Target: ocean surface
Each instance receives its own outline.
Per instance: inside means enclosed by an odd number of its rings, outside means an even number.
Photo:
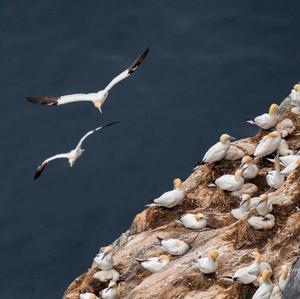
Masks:
[[[245,119],[266,111],[271,103],[281,101],[300,78],[300,65],[295,62],[300,58],[299,1],[143,1],[102,1],[98,0],[80,1],[51,0],[27,1],[0,0],[1,43],[0,48],[0,84],[1,88],[0,127],[1,146],[0,165],[0,298],[47,299],[60,298],[69,283],[88,268],[100,247],[109,244],[128,228],[135,214],[143,210],[145,204],[172,187],[173,177],[186,178],[208,147],[217,141],[219,135],[226,132],[238,138],[254,134],[257,129],[245,123]],[[70,93],[91,92],[100,90],[117,74],[127,68],[134,58],[147,46],[152,46],[149,55],[134,75],[116,86],[111,92],[101,115],[91,104],[79,103],[57,107],[49,107],[30,104],[23,98],[28,95],[62,95]],[[38,181],[33,182],[33,174],[38,164],[51,155],[71,150],[85,132],[102,124],[117,120],[121,123],[89,137],[84,145],[86,152],[71,169],[63,159],[50,164]]]

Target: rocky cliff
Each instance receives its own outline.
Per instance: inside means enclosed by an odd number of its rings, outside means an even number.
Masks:
[[[262,255],[262,260],[267,261],[271,264],[273,270],[272,281],[278,281],[281,265],[285,263],[292,266],[295,262],[299,254],[300,228],[300,169],[296,170],[288,177],[283,186],[276,190],[271,190],[266,181],[266,173],[273,168],[273,164],[264,159],[260,159],[257,164],[260,168],[259,175],[254,179],[249,181],[257,186],[257,190],[253,190],[253,196],[268,192],[274,206],[272,213],[275,217],[275,226],[270,230],[256,230],[248,225],[248,218],[256,213],[252,210],[246,219],[237,220],[231,216],[230,211],[239,205],[239,198],[217,188],[211,188],[207,186],[223,173],[233,173],[240,166],[240,161],[223,161],[210,165],[203,165],[194,172],[184,181],[183,185],[187,195],[181,205],[172,209],[149,207],[136,216],[129,230],[120,236],[114,243],[115,269],[119,271],[124,281],[120,283],[118,288],[119,298],[136,299],[167,298],[212,298],[216,299],[227,298],[251,298],[256,289],[253,285],[245,285],[218,278],[219,276],[232,274],[240,267],[249,264],[252,260],[246,254],[257,249]],[[135,258],[146,258],[152,256],[158,256],[164,252],[157,240],[157,236],[164,238],[177,238],[188,243],[191,249],[183,256],[173,257],[171,262],[160,273],[152,274],[135,262]],[[64,295],[63,299],[78,299],[80,293],[89,291],[96,294],[107,285],[93,278],[93,274],[98,271],[93,264],[89,270],[71,283]],[[212,249],[217,249],[219,253],[217,277],[204,277],[195,266],[195,259],[200,254],[205,254]],[[175,221],[187,211],[200,211],[208,217],[210,228],[199,232],[184,228]],[[300,117],[290,112],[290,102],[287,98],[280,106],[280,121],[287,118],[292,120],[296,129],[286,138],[289,148],[297,151],[300,147]],[[267,132],[263,130],[259,130],[256,136],[237,141],[233,143],[247,154],[252,155],[258,142]],[[300,276],[292,272],[293,280],[289,285],[299,284]],[[284,297],[289,299],[300,298],[299,294]]]

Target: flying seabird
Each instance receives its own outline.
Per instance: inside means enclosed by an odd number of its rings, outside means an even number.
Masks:
[[[95,93],[82,94],[74,94],[66,95],[58,97],[54,96],[31,96],[25,97],[28,101],[36,104],[51,105],[61,105],[81,101],[92,102],[97,109],[102,113],[101,107],[105,101],[111,88],[118,83],[131,75],[139,66],[143,61],[147,55],[150,49],[149,47],[141,53],[126,70],[121,73],[112,80],[104,89],[99,91]]]
[[[68,159],[68,161],[70,165],[70,167],[72,167],[76,161],[82,154],[85,150],[81,148],[82,145],[84,140],[89,136],[99,130],[110,126],[119,122],[115,121],[102,126],[98,127],[95,129],[90,131],[83,136],[80,140],[75,149],[74,149],[67,153],[58,154],[51,157],[42,162],[37,168],[37,169],[34,175],[34,180],[36,180],[42,173],[45,169],[48,163],[51,161],[58,159]]]

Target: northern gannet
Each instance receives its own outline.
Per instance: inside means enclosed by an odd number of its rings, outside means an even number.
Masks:
[[[243,177],[247,179],[251,179],[256,177],[258,173],[258,169],[259,170],[256,164],[254,164],[253,159],[249,156],[245,156],[244,158],[243,156],[242,162],[240,167],[243,171]]]
[[[273,285],[270,279],[270,277],[272,273],[272,271],[268,270],[264,270],[262,274],[263,283],[262,284],[256,291],[252,298],[253,299],[269,299],[271,295],[273,289]]]
[[[277,104],[272,104],[269,109],[269,112],[256,117],[252,120],[248,120],[247,122],[251,124],[254,124],[261,128],[265,129],[269,129],[275,126],[278,120],[278,115],[276,114],[279,108]]]
[[[248,219],[248,222],[254,229],[259,230],[268,230],[272,229],[275,225],[275,218],[272,214],[268,214],[264,216],[253,216]]]
[[[80,140],[75,149],[74,149],[67,153],[58,154],[51,157],[42,162],[37,168],[37,169],[34,175],[34,180],[36,180],[42,173],[45,169],[48,163],[51,161],[58,159],[68,159],[68,161],[70,165],[70,167],[72,167],[78,158],[82,155],[85,150],[81,148],[82,145],[85,139],[92,134],[99,130],[110,126],[119,122],[113,122],[108,124],[107,124],[90,131],[83,136]]]
[[[295,102],[300,102],[300,84],[296,84],[292,87],[294,88],[292,89],[290,94],[289,95],[290,99]]]
[[[231,139],[235,139],[234,138],[227,134],[222,134],[220,137],[219,142],[212,146],[205,154],[202,160],[203,161],[198,162],[197,166],[194,169],[194,170],[198,168],[201,164],[206,163],[211,163],[216,162],[222,160],[225,156],[230,146],[230,143]]]
[[[104,89],[99,91],[95,93],[82,94],[76,94],[66,95],[58,97],[54,96],[29,96],[25,98],[29,101],[33,103],[47,105],[61,105],[81,101],[88,102],[92,102],[97,109],[102,113],[101,107],[105,101],[111,88],[118,83],[131,75],[138,67],[143,61],[149,52],[149,48],[148,48],[142,52],[127,69],[114,78]]]
[[[83,293],[79,295],[79,299],[99,299],[96,295],[92,293],[86,292],[87,293]]]
[[[201,213],[194,214],[190,213],[188,213],[184,215],[178,221],[185,227],[191,229],[195,229],[197,230],[205,228],[207,225],[207,217],[206,217]]]
[[[274,166],[275,170],[271,171],[269,171],[266,177],[267,183],[270,187],[276,189],[280,188],[283,184],[285,180],[285,179],[284,175],[280,173],[280,169],[279,154],[277,154],[274,160]]]
[[[293,150],[290,150],[287,142],[285,139],[282,139],[278,150],[281,157],[282,156],[293,155]]]
[[[277,150],[278,150],[279,147],[282,139],[280,134],[276,131],[274,131],[263,137],[257,146],[255,150],[254,156],[258,157],[262,157],[270,154]]]
[[[136,259],[136,261],[140,263],[142,267],[151,272],[152,273],[156,273],[161,271],[164,267],[170,263],[170,257],[166,255],[162,255],[158,257],[152,257],[144,260],[142,259]]]
[[[235,161],[240,159],[246,155],[244,151],[236,146],[231,144],[229,148],[224,157],[225,160]]]
[[[237,219],[241,219],[245,217],[248,213],[251,207],[251,206],[250,202],[251,198],[249,194],[243,194],[241,197],[241,201],[239,206],[240,207],[232,210],[231,209],[231,213],[233,217]]]
[[[231,192],[231,196],[235,197],[239,197],[244,194],[248,194],[250,195],[256,193],[258,190],[257,186],[255,184],[251,183],[244,183],[238,190]]]
[[[117,291],[117,283],[114,281],[110,281],[110,282],[107,288],[103,289],[100,294],[101,294],[101,298],[106,299],[116,299],[118,298]]]
[[[115,269],[111,269],[109,270],[105,270],[99,271],[95,273],[94,272],[93,278],[96,279],[97,279],[103,282],[114,281],[118,281],[120,277],[120,275]]]
[[[281,275],[279,279],[278,285],[281,291],[283,292],[287,284],[289,277],[289,267],[287,265],[283,265],[281,268]]]
[[[223,190],[230,191],[235,191],[239,189],[240,189],[244,182],[244,180],[243,175],[242,177],[243,172],[241,169],[237,169],[234,175],[231,175],[227,174],[222,176],[215,180],[214,184],[212,184],[209,186],[215,185]]]
[[[168,208],[170,208],[174,207],[180,203],[184,198],[186,194],[182,187],[182,182],[179,178],[175,178],[173,182],[174,186],[174,190],[173,190],[166,192],[159,197],[155,199],[154,200],[154,204],[150,204],[149,206],[160,206]]]
[[[184,242],[178,239],[171,239],[163,240],[162,238],[158,237],[157,238],[164,249],[170,254],[176,256],[185,254],[189,249],[189,245]]]
[[[216,259],[217,259],[219,254],[218,253],[216,250],[213,250],[208,253],[207,257],[201,257],[201,255],[197,261],[197,265],[200,271],[204,274],[210,274],[216,272],[217,268],[217,264]]]
[[[286,177],[288,176],[295,170],[300,166],[300,159],[298,160],[296,160],[296,162],[291,163],[286,166],[280,173]]]
[[[111,246],[107,246],[102,249],[99,254],[98,253],[94,259],[94,262],[99,269],[104,270],[109,270],[113,268],[114,261],[113,256],[113,247]]]
[[[262,194],[261,196],[260,194],[260,199],[256,205],[256,210],[260,216],[265,216],[271,212],[272,212],[273,208],[273,204],[272,203],[269,199],[268,194]]]
[[[292,163],[297,162],[295,161],[300,160],[300,156],[299,154],[295,154],[293,155],[281,156],[279,159],[281,163],[285,166],[287,166]]]

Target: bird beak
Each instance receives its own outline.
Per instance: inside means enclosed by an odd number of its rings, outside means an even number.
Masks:
[[[106,293],[113,287],[108,287],[106,291],[104,292]]]
[[[262,203],[263,201],[264,200],[260,200],[257,204],[256,207]]]
[[[230,136],[231,141],[232,140],[236,140],[236,138],[232,136]]]
[[[99,110],[102,115],[102,110],[100,106],[99,109]]]
[[[101,260],[103,261],[107,254],[108,253],[104,253],[102,259]]]
[[[241,162],[240,168],[243,168],[244,167],[246,163],[244,161],[242,164]]]

